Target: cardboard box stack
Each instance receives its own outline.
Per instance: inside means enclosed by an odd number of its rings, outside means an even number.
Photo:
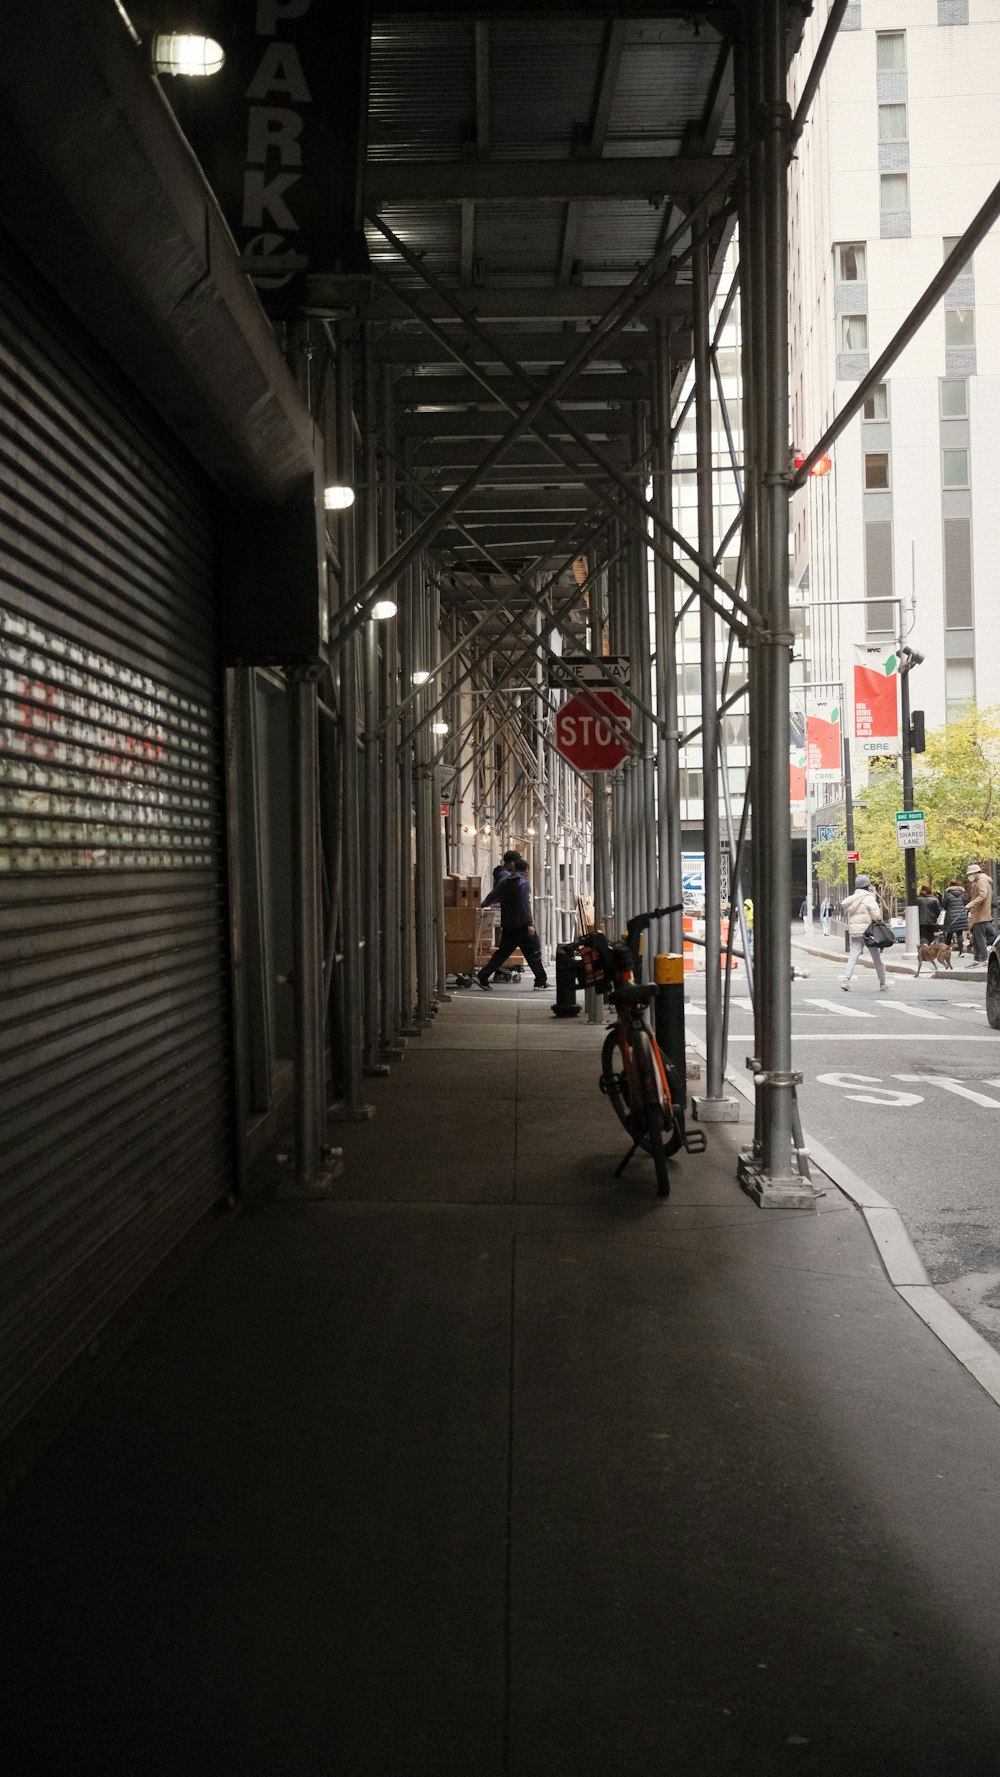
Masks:
[[[485,958],[475,956],[476,937],[481,890],[479,879],[458,875],[449,875],[444,878],[445,947],[447,973],[471,973]],[[487,921],[487,935],[492,940],[492,927]],[[492,953],[492,942],[486,952],[487,957]]]

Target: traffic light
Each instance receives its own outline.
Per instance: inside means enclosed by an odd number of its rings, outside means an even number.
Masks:
[[[922,753],[926,750],[925,739],[925,716],[923,710],[914,710],[911,716],[911,750],[918,753]]]

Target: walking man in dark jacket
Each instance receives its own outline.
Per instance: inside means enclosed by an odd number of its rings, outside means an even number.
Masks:
[[[482,902],[482,907],[499,904],[501,924],[501,942],[487,963],[478,973],[477,979],[483,990],[492,991],[491,977],[513,952],[519,948],[533,974],[536,991],[547,988],[547,978],[541,957],[541,947],[533,921],[526,860],[518,856],[511,875],[500,882]]]

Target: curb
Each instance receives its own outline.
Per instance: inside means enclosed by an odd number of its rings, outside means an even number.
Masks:
[[[802,1133],[808,1155],[843,1195],[860,1209],[891,1286],[990,1397],[1000,1406],[1000,1354],[937,1290],[928,1277],[899,1210],[823,1145]],[[730,1068],[724,1073],[728,1083],[744,1097],[754,1102],[754,1089]],[[702,1040],[689,1035],[688,1044],[705,1059],[707,1051]]]
[[[950,977],[956,980],[985,983],[987,976],[985,967],[978,966],[973,969],[964,968],[951,971],[930,971],[938,980]],[[792,948],[809,955],[839,964],[847,953],[832,952],[793,938]],[[888,961],[883,952],[883,965],[888,972],[916,979],[916,969],[910,965]],[[861,955],[858,966],[869,969],[875,968],[868,957]]]

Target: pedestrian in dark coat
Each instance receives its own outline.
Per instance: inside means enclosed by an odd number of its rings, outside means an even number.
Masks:
[[[943,931],[944,941],[948,942],[958,955],[962,954],[968,926],[968,913],[964,890],[958,877],[952,877],[945,889],[942,899],[945,916]]]
[[[483,907],[499,904],[501,923],[501,943],[476,977],[480,986],[487,991],[492,990],[491,977],[516,949],[520,949],[534,976],[535,988],[542,991],[547,985],[547,977],[541,957],[541,946],[533,921],[526,860],[518,856],[511,875],[499,883],[482,902]]]
[[[918,911],[920,942],[924,944],[934,942],[937,935],[937,923],[942,910],[942,902],[930,886],[925,884],[918,891]]]

